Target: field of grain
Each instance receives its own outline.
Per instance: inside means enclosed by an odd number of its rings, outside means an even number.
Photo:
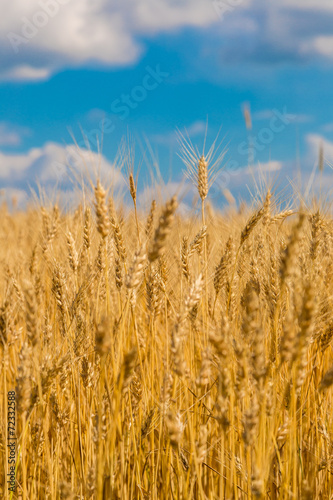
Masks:
[[[201,214],[180,213],[176,195],[166,203],[152,202],[150,211],[136,210],[136,183],[131,173],[127,181],[134,206],[131,211],[116,202],[98,179],[91,193],[72,214],[50,205],[10,213],[4,205],[0,214],[0,310],[1,402],[0,459],[2,475],[0,498],[10,499],[153,499],[290,499],[331,500],[333,496],[332,342],[333,332],[333,219],[315,202],[283,210],[269,189],[251,206],[231,206],[222,213],[209,206],[209,170],[203,157],[190,173],[198,186]],[[17,461],[17,491],[11,495],[4,480],[8,457],[7,440],[7,392],[16,390]]]

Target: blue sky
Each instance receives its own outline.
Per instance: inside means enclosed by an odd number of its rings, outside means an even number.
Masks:
[[[0,186],[9,198],[14,194],[22,204],[38,182],[49,192],[57,185],[65,193],[71,188],[65,164],[75,162],[76,170],[87,168],[93,176],[99,161],[96,154],[88,155],[81,131],[88,137],[90,149],[96,153],[96,134],[101,138],[103,129],[102,173],[115,190],[123,190],[125,183],[113,162],[122,139],[130,136],[136,144],[136,167],[140,166],[139,187],[142,193],[149,180],[149,169],[157,160],[167,187],[163,192],[168,193],[182,176],[183,165],[177,154],[179,150],[176,130],[185,131],[201,150],[208,120],[207,144],[219,134],[227,153],[222,164],[227,175],[222,175],[215,191],[228,188],[236,198],[246,195],[251,178],[248,167],[248,142],[254,144],[253,170],[278,179],[282,185],[296,178],[300,167],[305,188],[317,161],[319,146],[323,144],[325,159],[325,186],[330,184],[333,155],[333,3],[329,0],[215,0],[186,0],[175,2],[168,0],[117,1],[97,0],[93,4],[87,0],[14,0],[4,3],[0,31]],[[250,106],[253,130],[246,131],[243,113],[244,104]],[[81,149],[80,156],[73,149],[73,134]]]

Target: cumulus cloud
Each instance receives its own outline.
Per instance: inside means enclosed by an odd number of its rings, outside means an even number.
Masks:
[[[221,38],[220,61],[231,63],[235,62],[260,63],[267,65],[273,65],[287,62],[292,63],[302,63],[310,61],[318,61],[318,56],[323,59],[333,57],[333,47],[331,40],[333,33],[333,2],[315,1],[307,2],[299,1],[269,2],[261,0],[253,0],[250,6],[243,8],[236,8],[230,15],[233,19],[232,24],[240,26],[252,26],[251,30],[232,29],[224,30],[224,25],[221,24],[220,40]]]
[[[206,4],[200,0],[184,0],[180,3],[169,0],[146,0],[139,2],[135,0],[116,0],[112,3],[107,0],[45,0],[13,0],[6,4],[6,12],[3,16],[0,28],[0,35],[6,42],[0,53],[0,62],[3,69],[3,79],[41,79],[62,67],[94,63],[109,65],[124,65],[133,63],[137,60],[142,50],[140,38],[154,35],[158,33],[187,26],[205,27],[216,20],[216,14],[212,6]]]
[[[65,189],[73,184],[79,185],[82,178],[86,183],[90,181],[95,182],[98,176],[106,186],[111,187],[116,190],[120,190],[126,185],[120,169],[117,165],[113,164],[106,160],[103,156],[96,153],[70,146],[62,146],[55,143],[49,142],[38,148],[32,148],[28,152],[19,154],[0,153],[0,179],[2,187],[10,189],[23,189],[27,190],[29,185],[33,185],[38,184],[43,187],[59,187],[59,189]]]
[[[9,81],[13,82],[26,81],[43,81],[48,79],[51,75],[50,69],[46,68],[37,68],[27,65],[23,64],[19,64],[19,65],[5,69],[0,75],[0,81]]]
[[[239,2],[230,2],[226,0],[214,0],[207,2],[200,0],[184,0],[177,2],[170,0],[113,0],[96,0],[92,2],[88,0],[14,0],[7,2],[0,27],[0,35],[3,41],[0,51],[1,80],[43,80],[62,68],[96,64],[111,66],[135,64],[144,50],[144,41],[164,32],[172,32],[188,27],[212,30],[216,32],[219,42],[213,44],[214,50],[220,50],[222,59],[226,62],[244,60],[271,63],[287,60],[303,60],[319,55],[325,58],[333,56],[333,5],[331,0],[283,0],[279,2],[268,2],[261,0],[243,0]]]

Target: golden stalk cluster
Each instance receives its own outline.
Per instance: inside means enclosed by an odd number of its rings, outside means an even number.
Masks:
[[[94,207],[79,206],[75,213],[62,214],[58,207],[12,213],[1,207],[0,330],[1,376],[1,406],[0,461],[2,472],[7,468],[7,391],[16,390],[17,456],[17,492],[13,498],[32,499],[212,499],[298,499],[329,500],[333,498],[333,222],[319,207],[299,210],[280,210],[271,192],[264,193],[262,206],[238,211],[235,202],[226,213],[207,218],[178,214],[176,196],[160,207],[154,200],[147,214],[136,209],[136,186],[132,173],[129,184],[134,206],[133,213],[114,204],[99,180],[96,185]],[[207,166],[203,157],[199,160],[198,187],[202,201],[207,197]],[[5,480],[1,479],[0,498],[10,499]]]

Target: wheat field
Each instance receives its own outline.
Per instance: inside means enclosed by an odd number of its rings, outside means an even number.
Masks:
[[[331,500],[333,496],[332,342],[333,334],[333,219],[317,202],[282,209],[271,188],[260,194],[255,205],[236,207],[233,203],[222,213],[208,204],[211,176],[208,161],[202,156],[189,172],[197,184],[201,213],[180,213],[176,195],[164,203],[153,200],[148,212],[136,207],[136,180],[131,172],[127,182],[133,203],[131,211],[116,203],[104,184],[97,180],[91,194],[72,212],[64,212],[56,205],[11,212],[3,204],[0,215],[0,264],[1,440],[1,499],[152,499],[288,499]],[[6,488],[7,440],[7,391],[16,391],[17,487],[14,493]]]

